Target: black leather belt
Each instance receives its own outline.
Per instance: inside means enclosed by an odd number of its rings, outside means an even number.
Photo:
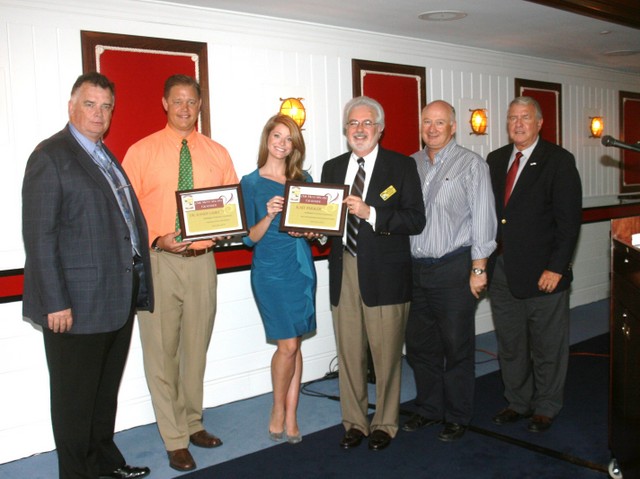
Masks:
[[[212,252],[214,248],[213,246],[207,248],[195,250],[191,249],[187,249],[179,254],[182,256],[187,257],[195,257],[203,255]]]
[[[471,247],[469,246],[465,246],[459,248],[444,255],[438,258],[415,258],[417,257],[412,258],[414,262],[426,265],[430,265],[437,264],[464,253],[470,251]]]

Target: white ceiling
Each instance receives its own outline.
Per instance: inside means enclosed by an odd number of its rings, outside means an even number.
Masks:
[[[157,0],[162,2],[246,13],[294,20],[474,47],[566,62],[608,68],[640,74],[640,30],[520,0],[386,0]],[[417,18],[421,12],[459,10],[468,14],[464,19],[453,21],[424,21]]]

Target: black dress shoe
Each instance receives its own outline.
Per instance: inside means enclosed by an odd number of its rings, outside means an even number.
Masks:
[[[531,417],[531,412],[521,414],[510,408],[505,408],[493,417],[492,421],[498,425],[502,425],[516,422],[524,418]]]
[[[371,434],[369,438],[369,442],[368,446],[370,450],[375,450],[377,451],[385,449],[391,442],[391,438],[389,434],[382,430],[376,428]]]
[[[445,442],[449,442],[457,440],[461,438],[464,434],[467,428],[467,426],[455,423],[445,423],[444,427],[440,434],[438,435],[438,439]]]
[[[134,479],[144,477],[150,474],[150,469],[147,467],[137,467],[126,465],[121,467],[106,475],[100,475],[100,479]]]
[[[344,436],[340,442],[340,446],[344,449],[350,449],[359,446],[362,441],[364,437],[364,433],[357,429],[351,428],[346,432]]]
[[[549,429],[552,425],[553,419],[547,416],[541,415],[534,415],[531,419],[528,425],[527,429],[532,432],[543,432]]]
[[[402,430],[409,432],[416,431],[418,429],[440,423],[442,421],[430,419],[419,414],[415,413],[408,421],[406,421],[402,427]]]

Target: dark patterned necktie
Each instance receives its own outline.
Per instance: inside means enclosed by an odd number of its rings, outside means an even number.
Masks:
[[[178,187],[178,191],[193,189],[193,174],[192,161],[189,149],[187,145],[187,139],[182,139],[182,146],[180,152],[179,172]],[[179,216],[177,212],[176,217],[176,230],[180,228]],[[183,235],[179,235],[176,239],[176,241],[181,241]]]
[[[361,220],[354,214],[349,214],[347,221],[347,229],[346,248],[349,253],[355,257],[357,253],[357,236],[360,223]],[[365,160],[362,158],[358,158],[359,167],[351,189],[351,194],[362,198],[366,174],[364,168]]]
[[[101,142],[99,142],[94,149],[94,155],[100,165],[102,170],[107,174],[107,178],[115,192],[118,203],[129,230],[132,244],[133,254],[139,254],[140,250],[140,243],[136,224],[130,201],[126,193],[125,189],[131,185],[122,184],[122,182],[116,173],[111,159],[104,150]]]
[[[504,205],[506,206],[512,192],[517,174],[519,167],[520,160],[523,155],[522,152],[517,152],[514,161],[508,171],[506,181],[504,196]]]

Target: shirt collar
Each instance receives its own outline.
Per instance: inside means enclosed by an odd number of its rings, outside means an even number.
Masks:
[[[538,136],[532,145],[531,145],[527,148],[523,150],[518,150],[514,144],[513,151],[511,157],[514,158],[517,152],[520,151],[523,155],[525,159],[529,159],[538,142],[539,142],[540,137],[538,134]]]
[[[362,157],[365,161],[365,165],[373,163],[373,162],[377,157],[379,148],[379,144],[376,144],[376,145],[372,151],[368,154],[363,157]],[[351,160],[357,162],[357,159],[361,157],[352,152],[351,155]]]
[[[190,149],[196,145],[197,131],[195,128],[192,131],[187,137],[183,137],[182,135],[173,130],[168,124],[165,126],[165,130],[174,143],[180,148],[182,145],[182,140],[186,138],[188,144]]]
[[[434,164],[440,162],[444,162],[448,158],[451,151],[456,145],[455,139],[453,138],[439,151],[438,151],[434,157]],[[429,161],[428,150],[425,146],[425,152],[427,155],[427,161]]]
[[[97,145],[101,142],[100,140],[96,143],[89,139],[81,133],[79,131],[70,121],[68,124],[70,132],[73,136],[84,149],[92,155]]]

